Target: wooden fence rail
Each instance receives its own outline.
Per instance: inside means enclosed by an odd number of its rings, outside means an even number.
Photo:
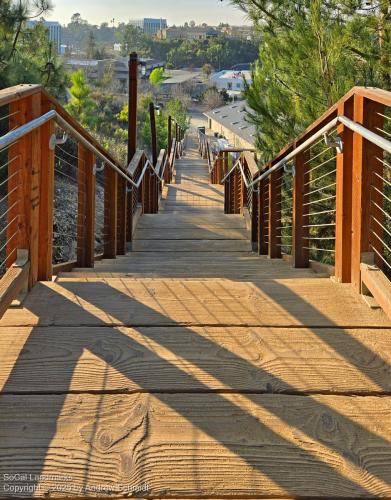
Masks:
[[[0,275],[0,289],[7,302],[20,291],[22,284],[21,276],[27,275],[30,288],[37,280],[51,280],[53,273],[75,267],[93,267],[97,257],[113,258],[126,251],[127,240],[131,242],[135,219],[139,213],[154,213],[158,211],[163,184],[171,182],[176,158],[183,153],[184,132],[176,123],[176,132],[169,145],[169,154],[163,149],[154,165],[144,151],[137,151],[128,167],[124,167],[93,137],[53,98],[40,85],[20,85],[0,91]],[[69,244],[71,259],[66,259],[58,250],[60,240]],[[44,123],[25,134],[26,128],[38,123],[34,121],[49,112],[50,119],[42,118]],[[58,206],[60,192],[66,198],[65,207]],[[64,210],[70,215],[65,223],[59,216]],[[22,249],[28,256],[21,267],[20,257]],[[11,293],[4,293],[3,286],[11,289]],[[19,272],[24,265],[27,272]],[[14,265],[18,257],[17,272]],[[8,305],[2,302],[2,310]]]
[[[358,292],[372,293],[386,311],[391,314],[391,160],[386,141],[391,141],[391,93],[378,89],[354,88],[288,145],[266,165],[258,167],[252,154],[244,151],[234,154],[228,150],[214,152],[210,140],[203,134],[199,133],[199,148],[201,156],[210,159],[211,183],[223,182],[225,187],[225,212],[230,213],[249,213],[252,227],[251,234],[254,249],[274,259],[284,256],[296,267],[307,267],[318,261],[342,283],[351,283]],[[377,136],[364,136],[358,124]],[[232,157],[229,161],[224,158],[227,153]],[[388,291],[384,293],[385,283],[388,283]],[[321,135],[312,143],[312,137]],[[320,135],[323,128],[328,131]],[[231,166],[227,174],[227,163]],[[383,298],[388,295],[388,302]]]

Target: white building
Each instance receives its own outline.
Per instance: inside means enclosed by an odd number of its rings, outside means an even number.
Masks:
[[[255,126],[246,120],[246,112],[245,103],[241,102],[235,102],[235,103],[211,110],[203,114],[208,118],[208,128],[226,139],[230,146],[240,148],[253,148],[256,135],[256,131]]]
[[[223,70],[212,75],[211,80],[215,86],[219,90],[226,90],[230,97],[239,97],[244,89],[244,79],[249,83],[251,83],[251,71],[245,71]]]
[[[44,20],[43,23],[48,32],[48,36],[49,40],[53,43],[56,48],[58,53],[60,53],[61,41],[61,26],[59,22],[53,21],[48,21]],[[27,21],[27,28],[34,28],[38,23],[43,21],[33,20],[29,20],[31,21]]]
[[[147,35],[155,35],[161,30],[167,28],[167,20],[160,18],[142,18],[144,19],[139,19],[129,20],[129,24],[139,28]]]

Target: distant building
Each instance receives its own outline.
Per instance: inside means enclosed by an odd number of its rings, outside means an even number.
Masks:
[[[165,28],[158,31],[156,35],[158,39],[166,40],[167,39],[172,40],[176,39],[181,40],[204,40],[215,37],[219,34],[214,28],[208,27],[197,27],[185,26],[177,27],[173,27]]]
[[[226,90],[230,97],[240,97],[244,89],[244,78],[249,83],[251,83],[251,71],[245,71],[223,70],[212,75],[211,80],[215,86],[219,90]]]
[[[94,60],[96,59],[76,59],[72,58],[66,61],[66,66],[69,70],[74,71],[81,69],[84,71],[88,79],[95,80],[101,80],[108,70],[112,71],[113,79],[119,83],[123,88],[124,90],[127,88],[129,75],[128,60],[127,58]],[[164,67],[164,63],[156,60],[140,58],[140,75],[142,74],[148,77],[152,70],[156,68]]]
[[[177,90],[186,90],[193,97],[199,96],[206,90],[206,86],[202,79],[200,70],[191,71],[187,70],[167,70],[165,73],[165,79],[161,86],[162,94],[168,96],[172,95]]]
[[[139,19],[129,20],[129,24],[139,28],[147,35],[156,35],[158,31],[167,28],[167,20],[160,18],[161,19],[155,18],[142,18],[144,19]]]
[[[251,71],[251,67],[252,63],[250,62],[248,63],[243,63],[235,64],[234,66],[230,69],[237,72],[238,71],[244,72],[242,71]]]
[[[255,132],[255,126],[249,123],[245,119],[246,111],[242,102],[237,102],[232,104],[215,109],[204,113],[208,120],[208,127],[214,132],[224,137],[232,147],[245,148],[254,148]]]
[[[54,47],[55,46],[58,53],[60,53],[61,41],[61,26],[59,22],[53,21],[47,21],[43,21],[45,27],[48,31],[48,37],[50,41],[54,43]],[[38,20],[31,20],[27,22],[27,28],[34,28],[38,23],[43,22]]]
[[[233,37],[240,38],[247,40],[252,40],[254,37],[254,29],[250,26],[227,26],[220,28],[221,32]]]
[[[87,78],[92,79],[99,79],[103,78],[104,73],[106,65],[109,63],[109,60],[101,60],[83,59],[79,59],[71,58],[66,61],[65,65],[68,70],[75,71],[82,69],[86,73]]]

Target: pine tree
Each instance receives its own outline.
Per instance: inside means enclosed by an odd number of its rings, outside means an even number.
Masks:
[[[373,1],[364,11],[360,1],[348,0],[344,2],[313,0],[292,1],[282,0],[273,1],[261,0],[233,0],[234,3],[247,11],[262,35],[259,60],[253,69],[253,82],[246,85],[245,95],[248,103],[249,119],[257,127],[257,143],[262,159],[268,160],[354,85],[380,86],[389,89],[390,71],[390,26],[391,6],[388,0]]]
[[[66,76],[63,66],[52,44],[48,38],[46,29],[43,23],[39,23],[33,28],[28,28],[26,22],[30,19],[39,17],[50,9],[50,3],[46,0],[37,0],[33,2],[23,1],[1,0],[0,5],[0,88],[23,83],[42,83],[52,93],[59,97],[65,93]]]
[[[69,102],[65,107],[68,112],[84,125],[91,129],[94,128],[96,120],[96,107],[94,102],[90,96],[90,88],[87,83],[86,77],[82,69],[74,72],[71,77],[72,85],[70,89],[71,98]]]

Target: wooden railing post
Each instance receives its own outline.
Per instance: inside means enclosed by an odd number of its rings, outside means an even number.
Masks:
[[[117,181],[118,175],[114,170],[107,166],[105,166],[104,173],[104,232],[105,236],[104,243],[104,258],[115,258],[117,251],[117,209],[118,205],[117,201],[118,187]]]
[[[242,177],[240,171],[236,168],[231,175],[233,179],[233,211],[230,213],[238,214],[242,214],[242,198],[243,194],[242,190],[243,186]]]
[[[231,176],[230,176],[225,180],[224,185],[224,213],[226,214],[230,214],[231,212]]]
[[[94,267],[95,233],[95,199],[96,181],[94,173],[94,165],[95,159],[93,153],[79,143],[78,150],[78,216],[77,239],[77,267]]]
[[[382,165],[376,158],[382,158],[383,152],[379,147],[366,140],[359,133],[353,133],[353,175],[352,198],[352,251],[351,274],[352,284],[357,291],[361,292],[361,272],[360,267],[362,254],[372,251],[370,244],[371,204],[376,203],[381,207],[382,202],[380,193],[376,193],[371,187],[371,183],[376,183],[374,172],[382,176]],[[384,114],[384,105],[358,95],[354,95],[354,121],[361,124],[368,129],[378,133],[377,128],[383,129],[384,118],[380,115]]]
[[[9,206],[15,206],[8,213],[7,244],[7,268],[13,263],[16,257],[16,249],[27,249],[29,253],[30,268],[29,275],[29,287],[33,286],[38,279],[39,230],[40,180],[41,158],[41,130],[39,128],[22,138],[9,149],[8,193],[17,188],[9,197]],[[11,128],[23,125],[41,115],[41,96],[38,92],[32,95],[11,103],[10,108],[10,114],[16,113],[11,118],[10,122]]]
[[[116,251],[118,255],[124,255],[126,252],[126,240],[127,232],[126,228],[127,224],[127,183],[125,179],[121,176],[117,175],[117,249]]]
[[[277,229],[277,227],[281,226],[281,185],[280,187],[281,179],[281,171],[270,173],[269,180],[269,198],[268,202],[269,232],[269,238],[268,252],[269,258],[281,258],[281,239],[277,237],[281,234],[281,230]]]
[[[258,208],[259,201],[259,197],[257,189],[258,186],[254,186],[251,196],[252,196],[252,202],[251,225],[251,239],[253,250],[256,251],[258,250],[258,243],[259,221],[258,217],[259,215],[259,206]]]
[[[343,125],[339,125],[337,131],[343,142],[343,152],[337,153],[336,166],[336,215],[335,219],[336,223],[335,262],[335,278],[338,282],[347,283],[351,282],[352,230],[352,191],[353,169],[353,132]],[[354,99],[353,97],[348,100],[339,104],[338,109],[338,115],[344,115],[350,119],[354,119]]]
[[[55,125],[53,119],[41,127],[41,165],[40,188],[39,234],[38,276],[38,280],[43,281],[49,281],[52,279],[53,269],[52,259],[53,251],[53,212],[54,190],[54,176],[55,154],[54,148],[49,148],[49,141],[55,131]],[[42,94],[41,105],[41,112],[46,114],[52,107],[50,101]]]
[[[222,164],[223,160],[219,153],[214,161],[214,166],[211,173],[211,178],[210,180],[211,184],[220,184],[222,177],[221,178]]]
[[[309,217],[305,217],[309,213],[308,206],[303,204],[307,201],[304,196],[308,191],[309,172],[307,172],[305,163],[308,158],[308,154],[301,152],[295,156],[295,174],[293,178],[293,201],[292,230],[292,263],[295,268],[305,268],[309,266],[309,253],[308,249],[304,249],[308,241],[304,239],[309,235],[308,228],[304,227],[309,225]],[[295,143],[294,147],[300,145]]]
[[[172,141],[172,118],[170,114],[168,117],[168,138],[167,151],[168,157],[169,157],[171,153]]]
[[[228,173],[229,165],[229,154],[226,150],[224,153],[223,162],[223,170],[222,175],[224,176]]]

